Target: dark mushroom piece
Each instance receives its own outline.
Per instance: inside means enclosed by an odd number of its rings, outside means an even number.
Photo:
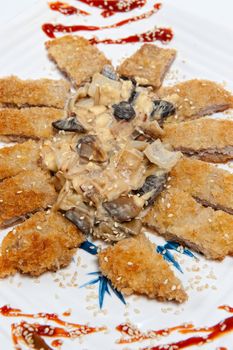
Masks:
[[[173,104],[170,102],[163,100],[154,100],[153,103],[154,105],[152,113],[151,112],[150,120],[157,120],[157,121],[161,127],[162,126],[166,118],[167,118],[170,116],[175,114],[176,110]]]
[[[114,69],[111,65],[105,65],[102,70],[101,73],[101,74],[110,79],[113,80],[117,81],[118,80],[118,76]]]
[[[86,130],[81,124],[76,117],[76,115],[75,113],[71,113],[73,114],[69,117],[64,119],[58,120],[52,123],[52,125],[55,129],[60,130],[68,131],[72,132],[76,132],[85,133],[86,131]]]
[[[123,196],[109,202],[105,202],[102,204],[104,208],[113,219],[118,222],[123,222],[130,221],[134,218],[138,216],[141,210],[141,206],[137,204],[135,199],[134,196]]]
[[[168,174],[164,173],[160,175],[151,175],[147,177],[143,185],[140,189],[133,191],[134,194],[136,194],[141,197],[142,196],[148,193],[149,194],[150,192],[150,196],[146,201],[146,206],[148,206],[153,205],[156,199],[159,195],[165,188],[165,186],[167,182]]]
[[[77,226],[80,231],[86,235],[88,235],[92,233],[93,231],[93,223],[91,218],[85,210],[80,208],[72,208],[65,212],[65,217],[70,221],[76,226]]]
[[[119,104],[115,104],[111,107],[113,107],[113,114],[115,118],[119,120],[130,121],[135,118],[136,114],[136,113],[133,107],[129,102],[125,101],[121,101]]]
[[[81,158],[85,158],[89,161],[104,162],[108,160],[107,155],[105,151],[100,147],[101,143],[99,139],[94,135],[87,135],[80,138],[76,146],[77,153],[78,153]]]
[[[107,242],[116,242],[129,237],[132,236],[138,235],[141,231],[142,225],[142,223],[140,219],[135,219],[129,222],[121,223],[116,223],[109,217],[106,218],[101,220],[96,219],[94,231],[93,235],[97,238],[100,238]]]

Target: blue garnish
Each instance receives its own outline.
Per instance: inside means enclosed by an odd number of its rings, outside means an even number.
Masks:
[[[98,253],[98,247],[94,244],[87,240],[81,244],[80,247],[82,249],[90,254],[95,255],[99,254]]]
[[[162,255],[165,260],[171,263],[182,273],[184,273],[183,272],[179,264],[175,259],[170,250],[173,250],[181,254],[183,254],[192,258],[198,259],[197,258],[191,251],[186,248],[182,246],[178,243],[173,241],[167,241],[167,243],[163,246],[157,246],[157,252]]]
[[[99,283],[99,306],[101,310],[103,305],[105,295],[106,293],[110,295],[111,297],[111,294],[109,290],[109,286],[117,297],[121,300],[122,303],[126,304],[126,303],[122,294],[113,287],[111,282],[104,276],[102,275],[100,271],[98,271],[94,272],[88,273],[88,275],[95,275],[99,277],[97,277],[79,287],[82,288],[89,285],[93,285]]]

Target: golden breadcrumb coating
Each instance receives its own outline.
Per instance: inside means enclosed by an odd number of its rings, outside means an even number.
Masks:
[[[205,161],[216,162],[225,162],[233,158],[233,121],[228,120],[204,119],[195,120],[181,123],[167,123],[164,127],[164,134],[162,137],[163,141],[170,144],[174,150],[179,150],[188,155],[193,156]]]
[[[38,276],[47,271],[55,271],[69,264],[76,250],[85,239],[82,233],[71,223],[63,217],[60,213],[56,212],[47,213],[43,212],[38,212],[30,218],[7,234],[3,241],[1,246],[0,265],[0,277],[2,278],[14,273],[19,272],[28,274],[32,276]]]
[[[68,82],[64,80],[38,79],[39,80],[22,80],[14,75],[9,77],[1,78],[0,81],[0,106],[16,106],[20,107],[29,106],[46,106],[58,108],[64,108],[67,99],[69,94],[70,86]]]
[[[160,254],[156,253],[156,247],[144,235],[140,235],[135,238],[129,238],[121,241],[114,245],[103,250],[99,254],[99,262],[101,271],[112,283],[115,288],[127,295],[134,293],[147,295],[150,298],[155,298],[161,300],[173,300],[179,302],[183,302],[187,299],[187,295],[183,289],[180,281],[175,276],[167,263]]]
[[[0,109],[0,139],[6,142],[13,141],[17,141],[22,142],[29,138],[38,139],[43,138],[41,139],[49,138],[54,135],[54,130],[51,123],[64,117],[64,111],[60,109],[41,107],[43,108],[35,107],[31,108],[25,108],[21,109],[11,108],[6,108]]]
[[[24,218],[27,214],[35,212],[43,208],[47,208],[48,206],[53,205],[57,198],[57,194],[55,190],[54,186],[51,182],[51,178],[49,174],[39,169],[24,171],[13,177],[3,180],[0,184],[0,228],[6,227],[12,225],[18,220]]]
[[[76,36],[67,35],[60,38],[56,39],[46,42],[46,48],[47,48],[49,57],[56,63],[59,69],[63,72],[77,85],[89,80],[95,73],[101,72],[102,68],[106,65],[111,63],[99,49],[95,46],[90,44],[89,41],[82,37]]]
[[[162,87],[158,92],[158,96],[163,99],[167,100],[173,103],[176,107],[176,115],[167,119],[169,121],[183,121],[189,119],[195,119],[207,115],[226,110],[233,107],[233,97],[231,93],[226,90],[219,84],[213,81],[193,79],[194,80],[190,80],[182,82],[170,87]]]
[[[172,49],[166,49],[150,44],[144,44],[138,51],[123,61],[117,70],[120,75],[125,76],[131,78],[136,78],[140,84],[145,85],[150,85],[157,89],[160,87],[167,72],[174,60],[176,55],[176,50]]]
[[[163,192],[161,196],[143,219],[144,224],[154,229],[161,235],[167,239],[171,239],[183,243],[195,250],[204,254],[207,258],[212,259],[222,260],[225,256],[233,254],[233,216],[220,210],[214,210],[210,207],[206,208],[200,204],[188,193],[178,189],[170,189],[167,191]]]
[[[40,160],[40,144],[34,141],[30,140],[29,141],[9,147],[5,147],[0,149],[0,180],[9,177],[16,175],[22,171],[27,170],[32,170],[37,168]]]
[[[171,171],[170,175],[171,179],[169,183],[172,187],[184,190],[200,200],[202,203],[217,209],[221,209],[232,214],[233,214],[233,174],[226,170],[220,169],[213,165],[199,160],[187,158],[182,158]]]

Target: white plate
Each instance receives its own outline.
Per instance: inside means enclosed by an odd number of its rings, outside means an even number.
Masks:
[[[103,311],[99,311],[98,304],[98,288],[96,284],[93,289],[72,287],[71,283],[72,277],[77,270],[77,282],[79,286],[91,279],[86,273],[98,270],[96,258],[79,249],[74,260],[69,267],[54,274],[48,273],[37,279],[18,276],[0,281],[0,305],[8,304],[29,313],[46,312],[56,312],[64,319],[71,322],[84,324],[88,322],[92,326],[106,326],[108,331],[85,336],[71,340],[65,338],[62,349],[80,349],[85,350],[106,349],[110,350],[137,349],[152,345],[165,344],[186,338],[190,335],[183,335],[177,332],[157,340],[121,345],[115,342],[120,338],[120,334],[114,327],[129,320],[143,331],[160,329],[177,325],[187,322],[191,322],[198,326],[210,326],[231,315],[217,308],[224,303],[233,306],[232,290],[233,286],[233,258],[227,258],[220,263],[206,261],[202,256],[198,256],[200,262],[188,257],[180,256],[183,274],[175,270],[176,275],[183,281],[184,286],[188,288],[189,300],[186,304],[180,306],[172,304],[159,302],[141,297],[132,297],[126,298],[127,306],[123,305],[112,292],[112,297],[105,296]],[[169,76],[168,83],[194,77],[206,78],[221,82],[226,82],[228,88],[233,89],[232,54],[233,56],[232,34],[217,24],[201,20],[173,5],[170,1],[166,1],[161,11],[149,19],[110,31],[97,32],[99,37],[111,37],[115,38],[150,29],[156,24],[163,26],[171,26],[176,36],[169,46],[174,47],[178,50],[178,57]],[[0,39],[1,54],[0,59],[0,76],[15,74],[25,78],[51,77],[58,78],[60,74],[47,57],[43,41],[48,40],[40,28],[41,24],[50,20],[65,23],[75,22],[74,18],[65,18],[61,15],[53,13],[49,10],[45,2],[36,2],[32,7],[12,20],[1,30]],[[11,324],[23,319],[33,323],[33,319],[19,318],[7,318],[0,315],[0,339],[1,349],[7,350],[13,347],[11,339]],[[117,64],[121,58],[134,52],[139,45],[111,46],[100,45],[101,49]],[[202,349],[216,349],[221,346],[232,350],[233,333],[229,333],[210,344],[205,344]],[[86,23],[102,24],[103,20],[99,15],[98,10],[93,9],[93,16]],[[111,23],[129,15],[117,15],[105,21]],[[163,239],[150,235],[151,240],[159,244],[164,244]],[[65,317],[61,314],[68,309],[72,310],[70,317]],[[40,319],[36,322],[54,324],[49,321]],[[49,345],[53,339],[45,338]],[[152,7],[149,0],[147,8]],[[86,9],[85,4],[79,6]],[[140,13],[145,10],[140,10],[135,12]],[[86,34],[87,38],[93,34]],[[80,258],[82,262],[77,266]]]

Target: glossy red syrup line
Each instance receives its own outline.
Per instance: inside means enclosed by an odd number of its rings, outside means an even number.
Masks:
[[[113,24],[99,27],[100,26],[80,25],[72,25],[68,26],[60,24],[56,24],[56,25],[50,23],[46,23],[42,25],[42,29],[48,37],[53,38],[55,38],[55,33],[68,33],[82,31],[97,31],[105,29],[110,29],[120,27],[125,25],[129,23],[131,23],[145,19],[150,17],[158,11],[161,7],[161,3],[158,3],[154,4],[153,9],[147,12],[140,15],[123,20]]]
[[[91,6],[99,8],[103,10],[101,14],[104,17],[108,17],[118,12],[126,12],[131,11],[135,9],[143,7],[146,4],[147,0],[79,0],[79,1],[88,5]]]
[[[124,38],[116,39],[103,39],[93,38],[89,40],[92,44],[100,44],[98,43],[107,44],[122,44],[144,42],[149,42],[160,41],[164,43],[167,43],[171,41],[174,35],[173,34],[172,30],[169,28],[155,28],[154,30],[139,34],[132,35]]]
[[[89,15],[91,14],[87,12],[77,8],[77,7],[72,6],[62,2],[56,1],[58,2],[53,2],[49,3],[49,6],[51,10],[59,12],[64,15],[68,16],[76,14],[84,15],[85,16]]]
[[[154,339],[158,337],[171,335],[170,334],[173,332],[178,331],[185,329],[193,329],[194,326],[191,324],[187,324],[164,329],[157,330],[155,331],[153,330],[145,333],[134,327],[129,324],[122,324],[118,326],[117,325],[116,329],[123,334],[127,335],[130,337],[128,338],[122,338],[116,342],[119,344],[123,344],[137,342],[143,340]]]
[[[160,345],[142,349],[145,350],[158,350],[177,349],[175,350],[184,349],[195,345],[200,346],[215,340],[220,337],[224,335],[233,331],[233,316],[221,321],[213,326],[199,328],[195,328],[191,325],[187,325],[179,326],[157,331],[150,331],[146,333],[142,333],[137,329],[127,324],[120,325],[116,329],[120,331],[120,332],[129,336],[129,339],[122,338],[118,343],[122,344],[129,343],[141,340],[152,339],[157,337],[155,336],[167,336],[172,332],[177,331],[182,334],[193,333],[199,333],[204,332],[209,334],[202,336],[195,336],[182,340],[168,344]],[[218,308],[228,312],[233,313],[233,308],[225,305]],[[227,350],[226,348],[222,347],[221,350]]]
[[[18,324],[12,324],[12,339],[15,346],[17,346],[17,350],[20,350],[19,342],[22,342],[26,345],[30,345],[30,339],[34,340],[40,346],[38,349],[48,350],[52,349],[43,341],[42,336],[49,337],[75,338],[92,333],[102,331],[107,329],[104,327],[90,327],[86,325],[71,323],[60,319],[57,314],[51,313],[36,313],[38,314],[23,313],[21,309],[15,309],[6,305],[0,308],[0,314],[6,317],[21,317],[37,319],[40,318],[47,319],[65,327],[56,327],[49,325],[41,325],[37,323],[30,323],[23,321]],[[58,338],[52,345],[59,347],[61,342]]]

